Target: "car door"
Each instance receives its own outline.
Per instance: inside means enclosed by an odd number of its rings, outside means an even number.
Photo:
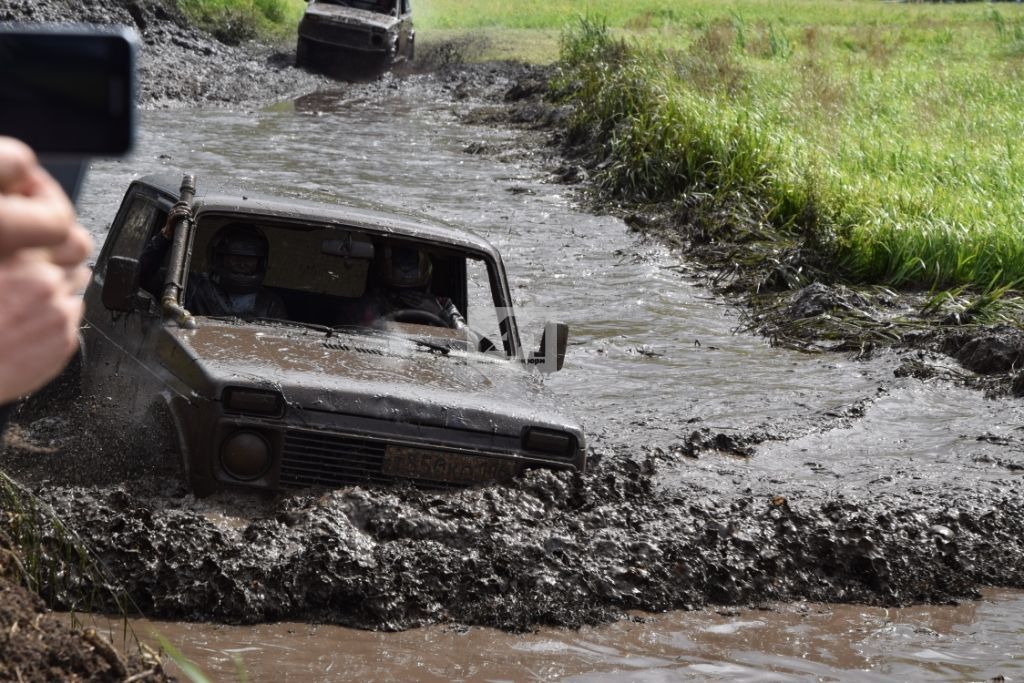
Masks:
[[[82,332],[83,349],[82,388],[87,395],[113,401],[126,409],[123,413],[126,419],[134,418],[133,408],[145,408],[159,389],[159,381],[149,369],[153,359],[146,342],[163,322],[155,293],[139,288],[137,306],[129,311],[110,310],[103,303],[102,292],[110,260],[115,257],[138,259],[151,236],[162,227],[171,204],[170,199],[143,185],[135,184],[128,190],[103,246],[84,296],[85,310]]]

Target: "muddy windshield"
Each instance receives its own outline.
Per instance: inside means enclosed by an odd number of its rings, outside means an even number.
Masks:
[[[442,244],[404,239],[343,227],[282,224],[209,215],[197,222],[183,304],[193,315],[286,321],[318,328],[405,336],[449,349],[511,355],[515,352],[503,331],[507,301],[499,283],[498,266],[490,257]]]

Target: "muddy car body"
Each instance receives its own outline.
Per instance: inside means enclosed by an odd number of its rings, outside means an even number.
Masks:
[[[355,80],[374,77],[398,63],[413,60],[415,35],[413,28],[410,0],[311,0],[299,25],[296,52],[296,65],[330,76]]]
[[[147,291],[139,264],[141,253],[164,224],[178,194],[172,177],[150,176],[131,183],[108,235],[86,292],[80,369],[81,391],[101,409],[101,420],[122,434],[145,433],[181,455],[185,475],[199,495],[230,486],[278,489],[399,480],[439,486],[456,486],[507,479],[530,467],[585,468],[584,435],[576,421],[564,415],[538,381],[533,366],[561,367],[567,331],[563,324],[547,323],[539,352],[524,354],[511,310],[508,281],[498,252],[484,240],[464,231],[366,210],[230,193],[199,194],[191,202],[192,219],[182,222],[174,237],[184,257],[178,266],[173,250],[160,272],[159,283],[182,282],[184,291]],[[288,306],[289,320],[248,320],[230,317],[188,316],[182,306],[191,276],[209,267],[208,244],[220,226],[239,221],[258,225],[268,238],[270,254],[264,285],[279,293]],[[415,246],[433,260],[433,291],[449,296],[469,325],[461,330],[399,319],[353,322],[348,312],[368,295],[380,250],[398,244]]]

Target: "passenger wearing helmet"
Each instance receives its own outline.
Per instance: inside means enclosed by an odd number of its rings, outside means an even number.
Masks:
[[[184,305],[193,315],[231,315],[236,316],[287,319],[287,311],[280,296],[262,285],[268,266],[268,243],[261,231],[254,226],[241,223],[232,223],[221,228],[210,242],[208,254],[208,273],[191,273],[186,288]],[[141,256],[140,267],[143,273],[155,273],[170,247],[173,237],[172,223],[170,219],[163,230],[152,238]]]
[[[380,320],[416,323],[461,329],[466,327],[466,322],[450,298],[435,296],[430,290],[432,275],[432,264],[429,255],[412,246],[393,246],[387,245],[379,250],[379,258],[376,268],[377,285],[370,297],[370,304],[363,322],[373,323]]]

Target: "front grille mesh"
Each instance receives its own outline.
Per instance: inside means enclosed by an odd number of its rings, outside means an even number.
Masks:
[[[312,22],[303,26],[302,35],[311,39],[329,43],[339,46],[346,46],[358,48],[370,48],[370,35],[368,31],[341,25]]]
[[[382,442],[356,437],[296,430],[289,430],[285,436],[280,475],[280,486],[287,488],[298,488],[310,486],[335,486],[360,483],[381,483],[393,480],[382,473],[383,462],[386,445]]]

